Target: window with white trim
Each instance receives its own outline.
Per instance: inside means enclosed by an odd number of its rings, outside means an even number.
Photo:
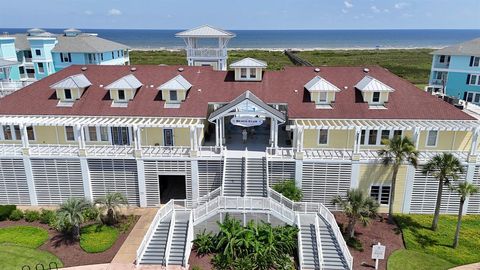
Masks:
[[[64,96],[66,100],[72,100],[72,93],[71,89],[64,89]]]
[[[178,99],[177,91],[175,90],[170,90],[169,93],[170,101],[177,101]]]
[[[372,95],[372,103],[376,103],[380,102],[380,92],[373,92]]]
[[[256,69],[254,68],[250,68],[250,72],[248,73],[250,73],[250,77],[251,79],[255,79],[256,77]]]
[[[438,131],[436,130],[429,130],[428,133],[427,137],[426,146],[433,147],[435,147],[437,145]]]
[[[470,85],[480,85],[480,74],[471,74],[467,75],[467,84]]]
[[[99,141],[106,142],[110,141],[109,128],[107,127],[102,127],[88,126],[90,127],[85,127],[86,140],[89,141]]]
[[[36,56],[41,56],[41,50],[40,49],[36,49],[35,52]]]
[[[109,128],[107,127],[99,127],[100,139],[102,141],[107,141],[111,140],[109,138]]]
[[[118,99],[121,101],[125,101],[125,90],[119,89],[118,92]]]
[[[391,189],[390,186],[374,185],[372,185],[370,189],[370,196],[381,205],[387,205],[389,204],[390,194]]]
[[[475,67],[479,67],[480,65],[480,57],[478,56],[471,56],[470,65],[471,66]]]
[[[91,141],[98,141],[97,136],[97,128],[95,127],[88,127],[88,140]]]
[[[67,62],[67,63],[71,62],[71,53],[60,53],[60,56],[61,62]]]
[[[65,130],[66,138],[67,141],[76,141],[76,131],[73,126],[65,126]]]
[[[368,141],[368,145],[377,145],[378,130],[370,130],[369,133]]]
[[[367,130],[363,129],[362,131],[361,129],[361,135],[360,144],[363,145],[368,145],[377,146],[382,145],[384,140],[387,139],[391,139],[397,136],[402,136],[403,134],[402,130],[377,130],[373,129]]]
[[[241,68],[240,71],[240,77],[243,78],[247,78],[247,69],[245,68]]]
[[[28,140],[33,141],[35,140],[35,134],[34,130],[32,126],[27,126],[27,134]]]
[[[476,104],[480,104],[480,92],[466,92],[466,100],[467,102],[471,102]]]
[[[327,103],[327,97],[328,93],[323,91],[321,92],[319,92],[318,95],[318,103],[322,104]]]
[[[0,140],[21,140],[22,138],[20,127],[19,125],[3,125],[5,126],[1,126],[1,129]],[[31,141],[35,140],[35,136],[34,131],[32,126],[28,126],[27,129],[27,134],[28,140],[32,140]]]
[[[44,64],[40,62],[36,65],[38,65],[38,73],[44,73],[45,72],[44,68]]]
[[[328,143],[328,129],[320,129],[319,132],[319,140],[318,140],[320,145],[327,145]]]

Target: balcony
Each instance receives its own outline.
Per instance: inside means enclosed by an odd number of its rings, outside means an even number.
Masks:
[[[187,57],[211,58],[227,57],[227,49],[215,48],[190,48],[188,49],[187,50]]]
[[[441,69],[448,69],[449,67],[450,62],[446,62],[440,63],[442,62],[435,61],[433,65],[434,68]]]
[[[1,98],[14,92],[30,84],[30,82],[14,81],[0,81],[0,98]]]
[[[77,144],[62,144],[30,144],[29,147],[30,156],[39,157],[77,157],[81,152]],[[133,146],[107,145],[87,145],[84,150],[86,157],[101,157],[124,158],[134,158],[135,150]],[[142,156],[148,158],[169,158],[190,157],[193,153],[190,147],[182,146],[167,147],[165,146],[143,146],[141,149]],[[21,144],[0,144],[0,156],[23,156],[23,148]],[[198,157],[216,157],[220,156],[222,152],[222,148],[213,146],[200,147],[196,154]]]
[[[447,84],[447,81],[443,79],[434,79],[430,80],[430,85],[441,86],[443,86]]]

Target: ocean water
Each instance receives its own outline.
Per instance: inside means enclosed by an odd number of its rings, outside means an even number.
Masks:
[[[269,49],[360,49],[385,48],[438,48],[480,37],[480,29],[473,30],[232,30],[237,36],[231,40],[228,46],[230,48],[250,49],[254,48]],[[184,47],[183,41],[174,35],[182,30],[155,30],[111,29],[80,29],[85,32],[98,33],[101,37],[125,44],[135,49],[179,49]],[[6,32],[11,33],[24,33],[28,29],[10,29],[0,28],[0,33]],[[45,29],[53,33],[62,33],[63,29]]]

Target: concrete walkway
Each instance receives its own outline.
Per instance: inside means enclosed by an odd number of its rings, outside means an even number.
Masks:
[[[113,259],[111,264],[132,264],[136,261],[137,250],[140,246],[142,241],[150,226],[159,208],[137,208],[135,209],[128,209],[133,212],[131,214],[141,215],[140,219],[139,219],[134,227]]]
[[[451,270],[480,270],[480,263],[476,263],[472,264],[466,265],[456,267],[454,268],[449,269]]]

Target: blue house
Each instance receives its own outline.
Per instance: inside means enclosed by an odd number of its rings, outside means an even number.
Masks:
[[[73,28],[65,30],[63,34],[53,34],[41,29],[35,28],[29,30],[24,34],[4,35],[0,37],[0,59],[4,64],[4,68],[0,70],[0,80],[5,84],[15,82],[35,81],[43,78],[73,64],[118,65],[129,65],[129,47],[125,45],[98,37],[97,34],[87,33],[83,33],[79,30]]]
[[[480,38],[434,51],[428,90],[432,92],[438,92],[476,104],[480,104]]]

